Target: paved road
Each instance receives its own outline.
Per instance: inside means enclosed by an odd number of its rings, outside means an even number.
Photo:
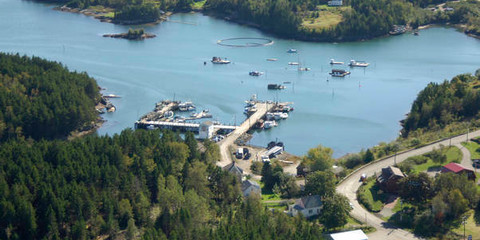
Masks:
[[[361,184],[359,180],[361,175],[364,173],[371,177],[375,173],[380,173],[381,169],[401,162],[410,157],[424,154],[431,151],[435,148],[439,148],[441,144],[447,147],[450,143],[450,139],[441,141],[416,149],[400,153],[395,157],[391,157],[378,161],[372,163],[372,164],[364,166],[343,180],[337,187],[337,192],[346,196],[355,208],[351,211],[351,215],[358,220],[368,224],[376,228],[377,231],[369,235],[369,240],[379,240],[390,239],[401,240],[420,239],[411,233],[402,229],[398,229],[385,222],[381,219],[364,209],[358,202],[356,197],[356,193]],[[459,144],[467,140],[467,134],[466,134],[451,138],[451,145]],[[480,136],[480,131],[476,131],[468,134],[468,139]]]
[[[462,160],[460,164],[464,167],[469,169],[474,170],[472,163],[473,165],[473,163],[471,159],[471,155],[469,150],[462,145],[463,144],[457,143],[459,144],[455,144],[454,146],[460,149],[462,153]]]

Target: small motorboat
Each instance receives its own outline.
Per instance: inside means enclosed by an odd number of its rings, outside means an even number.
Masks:
[[[287,53],[297,53],[297,50],[292,48],[288,50],[287,49]]]
[[[279,59],[275,58],[268,58],[267,61],[276,61]]]
[[[350,60],[349,66],[352,67],[365,67],[369,66],[369,63],[368,63],[364,61],[360,61]]]
[[[288,62],[288,65],[299,65],[299,63],[297,62]]]
[[[345,63],[343,62],[338,62],[333,59],[330,59],[330,64],[333,65],[342,65]]]
[[[267,89],[270,90],[278,90],[285,89],[286,87],[280,84],[268,84]]]
[[[310,71],[311,69],[312,68],[304,67],[300,67],[299,66],[298,71]]]
[[[219,57],[213,57],[211,61],[214,64],[227,64],[231,63],[230,61],[225,58],[226,59],[223,59]]]
[[[332,70],[329,74],[333,77],[345,77],[345,76],[350,74],[351,73],[342,69],[332,69]]]
[[[253,71],[249,72],[249,75],[252,76],[260,76],[264,74],[263,72],[256,71]]]

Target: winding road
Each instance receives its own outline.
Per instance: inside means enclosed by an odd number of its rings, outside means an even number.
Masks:
[[[344,179],[336,188],[337,192],[346,196],[353,205],[353,209],[350,213],[351,216],[360,221],[376,228],[377,231],[368,235],[370,240],[380,240],[391,239],[400,240],[421,239],[410,232],[395,227],[369,212],[358,203],[356,193],[361,184],[360,178],[363,173],[367,174],[367,176],[371,176],[375,173],[380,173],[381,169],[401,162],[410,157],[424,154],[431,151],[435,148],[439,148],[441,144],[445,146],[454,145],[459,147],[464,155],[463,154],[462,164],[471,164],[469,157],[470,155],[467,149],[460,145],[460,143],[472,138],[479,137],[480,135],[480,130],[477,131],[447,139],[438,141],[420,148],[405,151],[401,152],[394,156],[379,160],[366,165],[358,169]]]

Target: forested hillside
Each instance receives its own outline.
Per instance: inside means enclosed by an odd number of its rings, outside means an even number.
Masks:
[[[45,138],[49,139],[66,136],[72,131],[91,124],[98,117],[94,107],[99,100],[99,91],[96,82],[85,73],[70,72],[67,68],[58,63],[49,61],[36,57],[30,57],[0,53],[0,140],[22,136],[28,138],[38,139]]]
[[[219,153],[218,146],[213,143],[205,142],[205,152],[199,152],[193,134],[187,134],[185,140],[171,132],[125,130],[119,135],[108,137],[91,136],[70,141],[41,141],[31,142],[24,140],[9,141],[0,145],[0,239],[93,239],[99,236],[112,239],[207,239],[321,239],[319,227],[300,218],[292,218],[282,213],[273,213],[265,209],[256,197],[242,200],[238,179],[214,165]]]
[[[464,74],[456,76],[450,81],[445,81],[442,83],[431,83],[423,90],[418,94],[417,98],[413,103],[411,110],[406,119],[402,121],[403,128],[402,131],[403,136],[407,136],[413,131],[417,130],[421,131],[441,129],[451,123],[465,121],[478,116],[480,109],[480,94],[479,90],[480,84],[480,70],[477,70],[475,76],[468,74]]]

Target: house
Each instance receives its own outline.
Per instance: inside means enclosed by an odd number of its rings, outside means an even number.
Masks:
[[[337,233],[330,234],[330,238],[333,240],[368,240],[368,238],[365,233],[361,230],[355,230],[351,231],[348,231]]]
[[[242,182],[242,184],[241,189],[244,196],[247,197],[251,195],[252,193],[257,194],[261,196],[261,190],[260,186],[257,182],[250,180],[246,180]]]
[[[199,133],[198,137],[201,139],[208,139],[212,138],[214,131],[214,129],[213,122],[209,121],[204,121],[206,122],[201,123],[199,127]]]
[[[468,179],[471,180],[475,180],[476,178],[474,171],[470,169],[468,169],[457,163],[452,162],[442,167],[441,172],[444,173],[448,172],[452,172],[456,174],[467,174]]]
[[[379,186],[383,191],[387,192],[394,193],[398,191],[398,182],[406,176],[400,169],[392,166],[390,166],[386,168],[382,168],[382,172],[380,176],[376,179]]]
[[[291,216],[295,216],[301,213],[304,217],[308,218],[317,215],[319,215],[321,211],[322,203],[321,199],[319,195],[313,195],[311,196],[306,196],[296,200],[295,204],[289,206],[289,213]]]
[[[343,1],[341,0],[330,0],[332,1],[328,1],[328,6],[341,6],[343,5]]]
[[[235,161],[231,163],[222,168],[225,171],[227,171],[235,175],[240,179],[242,178],[243,173],[243,169],[242,169],[236,165]]]

